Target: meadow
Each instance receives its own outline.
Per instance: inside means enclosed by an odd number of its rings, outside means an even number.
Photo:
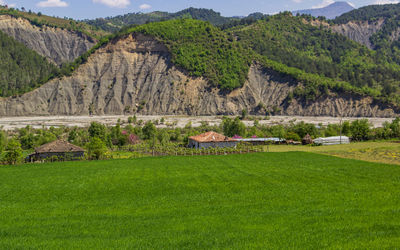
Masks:
[[[387,140],[389,141],[379,141],[357,142],[349,144],[336,145],[324,146],[314,146],[310,145],[304,146],[282,145],[271,145],[265,147],[265,151],[272,152],[294,152],[292,151],[310,152],[340,157],[343,158],[353,159],[367,161],[380,163],[395,164],[400,165],[400,141]]]
[[[287,152],[283,153],[259,153],[244,155],[157,157],[122,160],[81,162],[66,162],[0,167],[0,249],[40,248],[45,249],[85,249],[89,248],[100,249],[153,248],[176,249],[225,248],[234,249],[259,248],[286,248],[319,249],[323,248],[362,249],[392,249],[400,246],[400,168],[396,165],[364,162],[305,152]]]

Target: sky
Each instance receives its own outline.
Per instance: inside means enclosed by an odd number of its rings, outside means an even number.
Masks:
[[[190,7],[214,9],[215,11],[219,12],[224,16],[246,16],[251,13],[260,12],[267,14],[272,14],[287,10],[291,11],[296,10],[323,7],[328,5],[334,2],[334,0],[0,0],[0,5],[8,5],[19,9],[23,7],[27,10],[30,10],[52,16],[64,17],[68,17],[81,20],[118,15],[135,12],[143,12],[160,11],[175,12]],[[357,8],[367,5],[376,4],[399,3],[400,0],[352,0],[348,2]]]

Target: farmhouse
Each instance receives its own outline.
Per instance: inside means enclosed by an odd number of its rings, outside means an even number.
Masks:
[[[28,162],[40,161],[42,160],[55,158],[58,160],[78,160],[84,156],[84,149],[83,149],[68,142],[63,140],[58,140],[43,145],[35,149],[35,153],[32,154],[27,157]]]
[[[234,139],[225,136],[212,131],[195,136],[189,137],[189,142],[188,147],[190,148],[201,149],[205,148],[228,147],[234,147],[237,145],[238,141]]]

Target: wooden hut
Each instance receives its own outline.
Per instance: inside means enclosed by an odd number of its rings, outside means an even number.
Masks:
[[[228,137],[217,133],[212,131],[195,136],[189,137],[189,142],[188,147],[191,148],[201,149],[206,148],[214,148],[218,147],[222,148],[227,147],[236,147],[238,141],[234,139]]]
[[[27,157],[27,161],[31,162],[40,161],[47,159],[64,160],[76,160],[81,159],[84,155],[84,149],[81,148],[66,141],[62,140],[58,140],[43,145],[35,149],[35,153],[32,154]]]

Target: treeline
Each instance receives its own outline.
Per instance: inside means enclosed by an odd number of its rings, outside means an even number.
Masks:
[[[209,22],[214,25],[218,26],[226,24],[234,20],[239,20],[239,18],[233,18],[225,17],[221,16],[221,14],[210,9],[196,8],[190,8],[174,13],[163,12],[157,11],[149,13],[130,13],[113,17],[102,18],[98,18],[93,20],[85,20],[85,22],[91,25],[102,29],[111,32],[116,32],[120,29],[126,26],[135,25],[140,25],[148,23],[155,22],[165,21],[173,19],[179,19],[186,18],[200,20]]]
[[[58,70],[56,66],[46,60],[48,59],[41,56],[32,50],[28,49],[26,46],[10,37],[0,31],[0,96],[2,97],[22,94],[30,91],[38,87],[50,79],[51,75],[57,74]]]
[[[359,8],[346,13],[340,16],[333,20],[333,23],[338,24],[343,24],[347,23],[351,21],[365,21],[374,22],[382,18],[391,18],[400,14],[400,4],[386,4],[384,5],[371,5]]]
[[[263,138],[274,137],[288,140],[301,141],[308,133],[312,138],[344,135],[351,137],[353,141],[375,140],[400,138],[400,117],[390,122],[383,123],[383,127],[375,128],[365,119],[351,121],[345,121],[341,124],[332,124],[325,126],[293,121],[286,125],[261,125],[259,120],[255,119],[252,126],[246,127],[240,117],[232,118],[224,117],[221,124],[212,126],[205,122],[199,127],[193,127],[190,122],[183,128],[170,127],[163,118],[156,120],[145,122],[134,117],[130,117],[127,121],[120,121],[114,126],[107,126],[94,122],[87,128],[69,127],[34,129],[30,126],[12,131],[0,131],[0,161],[11,164],[22,161],[22,152],[31,152],[37,147],[49,142],[59,139],[64,139],[76,145],[86,148],[89,159],[101,159],[107,151],[123,148],[130,145],[142,145],[146,148],[177,146],[186,147],[190,136],[197,135],[209,131],[214,131],[231,137],[237,135],[245,138],[256,137]],[[166,128],[157,128],[156,125],[166,125]],[[13,156],[18,155],[17,160]]]

